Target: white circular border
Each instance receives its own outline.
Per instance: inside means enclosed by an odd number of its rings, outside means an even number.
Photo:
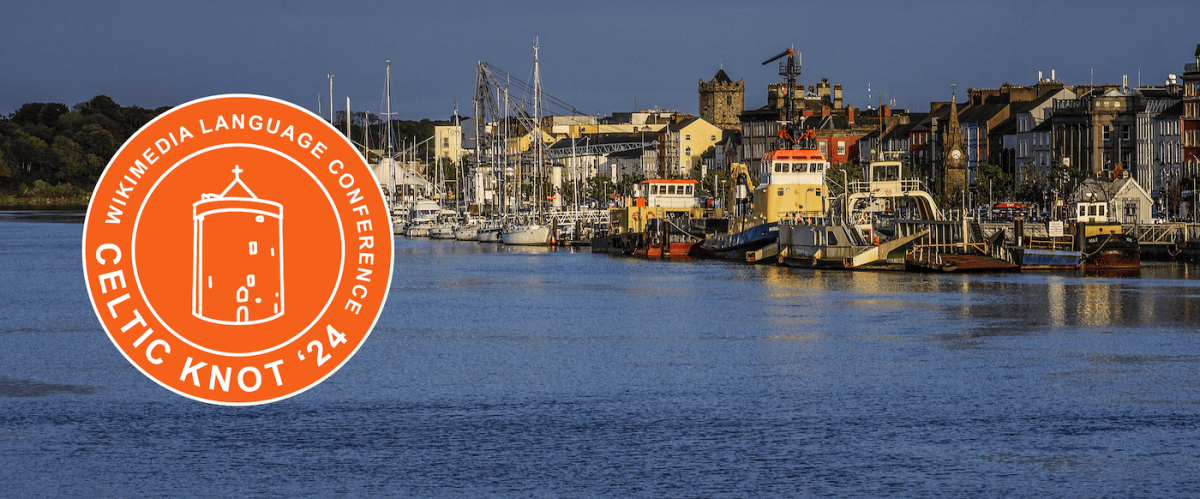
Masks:
[[[90,278],[88,274],[87,229],[91,216],[93,205],[97,199],[93,191],[85,217],[81,248],[85,285],[89,295],[89,300],[102,328],[116,349],[136,368],[145,376],[164,388],[183,397],[208,404],[228,406],[251,406],[267,404],[290,398],[305,392],[323,382],[342,368],[358,351],[366,342],[378,321],[387,302],[395,269],[394,261],[395,239],[389,234],[389,270],[383,298],[373,320],[354,349],[341,362],[320,378],[301,388],[282,396],[266,400],[247,402],[229,402],[202,398],[179,390],[163,382],[146,372],[120,345],[105,325],[103,317],[93,296]],[[216,95],[190,101],[175,107],[149,121],[130,137],[118,150],[97,181],[97,188],[102,185],[114,162],[132,141],[153,124],[171,115],[177,110],[194,104],[211,100],[229,98],[244,98],[271,101],[296,109],[314,118],[331,130],[352,150],[357,150],[349,139],[322,118],[308,110],[286,101],[262,95],[233,93]],[[389,227],[391,220],[385,202],[381,211],[388,217]],[[374,174],[367,165],[366,171],[374,180]]]

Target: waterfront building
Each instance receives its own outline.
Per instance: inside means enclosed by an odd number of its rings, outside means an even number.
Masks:
[[[881,145],[882,158],[891,159],[907,160],[908,154],[910,150],[910,132],[914,124],[909,123],[891,128],[883,135]]]
[[[974,89],[968,89],[971,106],[961,112],[958,118],[962,131],[962,136],[964,140],[964,149],[966,173],[966,181],[968,185],[974,185],[980,165],[991,162],[991,143],[989,139],[989,134],[1008,118],[1011,112],[1010,103],[1006,100],[994,97],[984,97],[982,93]]]
[[[1076,96],[1073,90],[1064,86],[1061,82],[1050,80],[1040,80],[1037,85],[1037,97],[1032,101],[1018,105],[1013,113],[1016,121],[1015,168],[1014,182],[1018,185],[1036,182],[1048,178],[1053,160],[1049,140],[1049,126],[1041,127],[1052,116],[1055,101],[1061,99],[1074,99]]]
[[[722,130],[701,118],[679,115],[676,122],[669,125],[658,133],[659,149],[659,175],[664,178],[702,178],[705,173],[700,157],[708,148],[714,146],[722,136]]]
[[[1169,185],[1168,179],[1179,180],[1182,168],[1182,155],[1180,149],[1180,125],[1183,106],[1178,92],[1172,92],[1171,88],[1163,89],[1138,88],[1138,92],[1143,98],[1139,111],[1136,116],[1137,123],[1136,134],[1136,151],[1133,169],[1134,175],[1158,200]]]
[[[1194,178],[1200,175],[1200,45],[1197,45],[1195,53],[1195,61],[1185,65],[1182,77],[1183,95],[1183,112],[1181,120],[1182,153],[1184,168],[1184,177]]]
[[[432,148],[435,158],[442,159],[444,158],[458,164],[469,151],[465,146],[464,132],[469,129],[474,134],[474,122],[467,118],[460,118],[459,124],[441,125],[435,126],[432,142]],[[472,149],[475,141],[471,140]]]
[[[986,163],[997,166],[1004,172],[1015,177],[1016,171],[1016,135],[1017,129],[1016,118],[1010,114],[1009,117],[994,127],[988,135],[989,153]],[[1016,103],[1010,107],[1010,112],[1014,108],[1024,103]]]
[[[1106,176],[1111,179],[1118,163],[1122,164],[1122,169],[1131,165],[1136,147],[1135,134],[1139,99],[1136,93],[1116,85],[1107,85],[1099,87],[1076,87],[1078,98],[1055,101],[1053,124],[1053,138],[1056,158],[1067,159],[1087,175],[1095,177]]]
[[[907,163],[920,178],[932,187],[932,134],[930,113],[909,113],[910,123],[907,130],[909,147]]]
[[[644,165],[654,165],[657,159],[654,143],[654,136],[632,133],[603,133],[562,139],[547,147],[547,153],[555,161],[555,165],[563,168],[563,180],[569,183],[577,180],[584,181],[596,175],[606,175],[617,180],[628,173],[644,177],[646,173]]]
[[[1032,171],[1030,175],[1034,181],[1048,184],[1053,182],[1050,177],[1056,157],[1052,140],[1053,134],[1052,109],[1043,110],[1046,117],[1028,133],[1032,149],[1032,154],[1030,158],[1032,162]],[[1030,180],[1023,176],[1022,180]]]
[[[658,150],[649,142],[645,148],[616,152],[608,155],[606,164],[614,183],[630,175],[642,178],[657,178]]]
[[[704,171],[709,172],[717,171],[724,172],[728,172],[731,163],[738,161],[738,151],[740,140],[740,135],[738,131],[723,130],[722,135],[709,154],[702,154],[701,160],[704,165]]]
[[[599,121],[595,116],[581,115],[566,115],[562,116],[544,116],[542,125],[544,133],[548,134],[556,140],[572,138],[579,138],[587,135],[600,133]]]

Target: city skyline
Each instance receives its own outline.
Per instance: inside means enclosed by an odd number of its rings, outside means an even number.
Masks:
[[[1118,83],[1127,75],[1130,85],[1162,85],[1169,74],[1180,75],[1200,42],[1189,25],[1200,7],[1180,0],[1138,5],[1115,2],[1038,2],[1019,0],[980,5],[937,1],[903,5],[875,2],[799,5],[749,2],[735,6],[711,2],[610,3],[566,6],[549,11],[537,2],[405,4],[360,3],[336,8],[318,3],[237,4],[224,2],[163,7],[154,2],[25,4],[8,7],[10,21],[0,37],[8,48],[0,57],[0,114],[8,115],[26,102],[59,102],[70,105],[104,94],[123,105],[165,107],[220,93],[256,93],[286,100],[328,114],[329,74],[333,74],[333,108],[344,111],[347,95],[355,112],[380,112],[383,106],[385,59],[392,64],[392,108],[398,119],[448,119],[457,104],[461,114],[470,116],[476,64],[481,60],[528,81],[532,72],[534,39],[539,39],[541,76],[546,91],[590,115],[657,107],[698,115],[697,81],[711,79],[722,67],[731,78],[746,80],[745,109],[765,105],[767,84],[780,81],[776,66],[760,64],[792,45],[803,55],[800,83],[810,86],[824,78],[843,87],[846,104],[873,108],[880,101],[919,112],[933,101],[947,101],[954,83],[961,101],[966,89],[1035,84],[1040,71],[1069,85]]]

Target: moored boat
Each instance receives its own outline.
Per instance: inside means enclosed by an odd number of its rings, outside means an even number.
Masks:
[[[703,200],[697,196],[698,181],[687,179],[649,179],[635,185],[633,195],[627,205],[609,208],[610,230],[591,239],[592,252],[617,254],[655,259],[668,258],[673,259],[703,257],[699,243],[703,240],[704,235],[724,228],[727,221],[721,218],[722,211],[709,200]]]
[[[825,202],[823,175],[828,165],[820,151],[813,149],[782,149],[769,152],[764,156],[765,172],[761,181],[750,197],[748,188],[750,176],[744,165],[736,163],[730,166],[734,181],[730,197],[734,199],[734,216],[729,219],[729,230],[706,237],[701,246],[706,252],[714,257],[747,262],[747,255],[778,242],[779,220],[790,214],[800,214],[806,216],[824,216],[828,208]]]
[[[551,245],[553,241],[552,237],[553,233],[550,226],[534,223],[510,226],[501,232],[501,239],[504,244],[508,245],[531,246],[547,246]]]

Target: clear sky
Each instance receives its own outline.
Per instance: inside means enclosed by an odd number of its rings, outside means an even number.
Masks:
[[[699,79],[710,80],[721,66],[733,79],[746,78],[746,109],[765,105],[767,84],[779,80],[776,66],[760,64],[793,44],[803,55],[801,83],[812,84],[823,78],[842,84],[847,104],[868,106],[868,86],[902,108],[927,112],[930,101],[948,99],[952,82],[963,89],[1035,84],[1039,70],[1068,84],[1129,82],[1160,86],[1169,74],[1180,74],[1200,43],[1200,2],[1193,0],[1153,1],[853,1],[758,1],[466,2],[454,0],[367,2],[267,1],[115,2],[46,0],[8,3],[0,9],[0,113],[8,114],[27,102],[60,102],[70,105],[104,93],[120,104],[154,108],[221,93],[256,93],[284,99],[315,111],[318,99],[329,101],[328,73],[334,74],[334,102],[342,110],[348,95],[355,111],[381,111],[386,60],[392,60],[393,109],[401,119],[449,118],[456,100],[464,116],[470,113],[477,61],[486,61],[525,80],[531,76],[534,38],[539,37],[544,90],[591,115],[651,106],[697,113]]]

